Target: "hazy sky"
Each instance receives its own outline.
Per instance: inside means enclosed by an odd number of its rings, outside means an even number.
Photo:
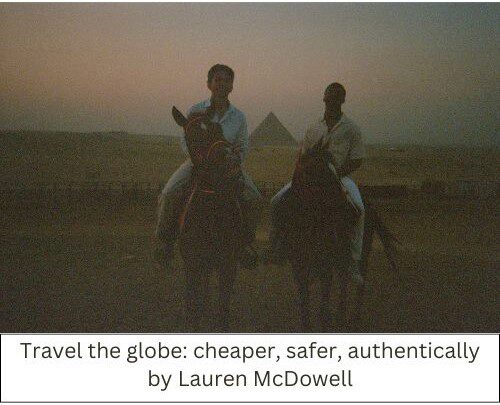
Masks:
[[[169,113],[173,104],[185,110],[192,104],[208,97],[206,74],[211,65],[221,62],[230,65],[237,72],[231,101],[246,113],[251,131],[272,110],[295,136],[300,137],[309,123],[322,116],[322,93],[328,83],[339,80],[347,89],[346,113],[359,123],[368,142],[382,141],[498,144],[499,104],[499,39],[500,4],[315,4],[211,3],[99,4],[93,3],[11,4],[1,3],[0,11],[0,129],[35,129],[85,131],[122,130],[143,133],[180,134]]]

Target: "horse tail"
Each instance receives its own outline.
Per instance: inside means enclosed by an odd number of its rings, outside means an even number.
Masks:
[[[389,265],[392,270],[397,271],[397,264],[396,259],[397,253],[396,244],[400,244],[399,240],[396,237],[383,222],[375,208],[370,203],[365,203],[365,224],[362,255],[361,262],[361,269],[363,276],[366,272],[368,263],[368,259],[372,249],[373,239],[374,234],[377,233],[382,243]]]

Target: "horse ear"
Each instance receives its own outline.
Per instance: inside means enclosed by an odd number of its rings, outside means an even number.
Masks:
[[[175,121],[179,126],[184,127],[188,121],[180,111],[174,106],[172,108],[172,115]]]

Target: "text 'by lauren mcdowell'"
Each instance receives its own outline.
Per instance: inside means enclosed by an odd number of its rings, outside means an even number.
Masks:
[[[167,390],[171,383],[181,387],[245,387],[249,386],[260,387],[289,387],[298,386],[307,387],[311,386],[318,387],[352,387],[352,370],[344,370],[334,373],[302,373],[292,370],[288,370],[279,373],[268,371],[253,371],[252,373],[222,374],[223,373],[208,374],[188,373],[181,371],[177,373],[163,374],[156,374],[149,370],[149,378],[148,386],[158,388],[162,391]]]

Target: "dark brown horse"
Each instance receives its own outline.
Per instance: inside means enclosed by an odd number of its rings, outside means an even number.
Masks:
[[[184,128],[186,143],[193,164],[192,185],[185,199],[179,216],[180,220],[179,249],[186,268],[186,315],[188,323],[195,331],[199,329],[201,319],[204,311],[207,307],[209,295],[208,291],[210,276],[214,272],[218,273],[219,306],[218,329],[224,331],[228,329],[230,299],[237,267],[237,253],[241,243],[242,222],[238,196],[240,191],[241,168],[230,152],[230,144],[224,139],[220,125],[210,121],[210,112],[194,114],[186,119],[174,106],[172,113],[176,122]]]
[[[347,269],[350,258],[350,250],[349,233],[353,222],[358,214],[347,198],[342,188],[340,180],[328,166],[332,159],[329,149],[329,144],[320,140],[316,145],[298,157],[290,191],[286,193],[277,209],[279,227],[278,231],[279,237],[284,243],[294,274],[299,293],[302,326],[305,331],[310,330],[310,287],[314,279],[319,279],[321,287],[321,299],[320,310],[321,326],[323,331],[331,330],[331,321],[330,300],[334,271],[337,273],[340,290],[337,319],[340,327],[345,327],[347,323],[347,286],[349,277]],[[361,269],[361,273],[366,280],[368,260],[375,231],[379,234],[392,267],[395,268],[395,239],[382,222],[373,207],[365,200],[365,222]],[[364,292],[364,287],[358,287],[358,308],[360,308]]]

